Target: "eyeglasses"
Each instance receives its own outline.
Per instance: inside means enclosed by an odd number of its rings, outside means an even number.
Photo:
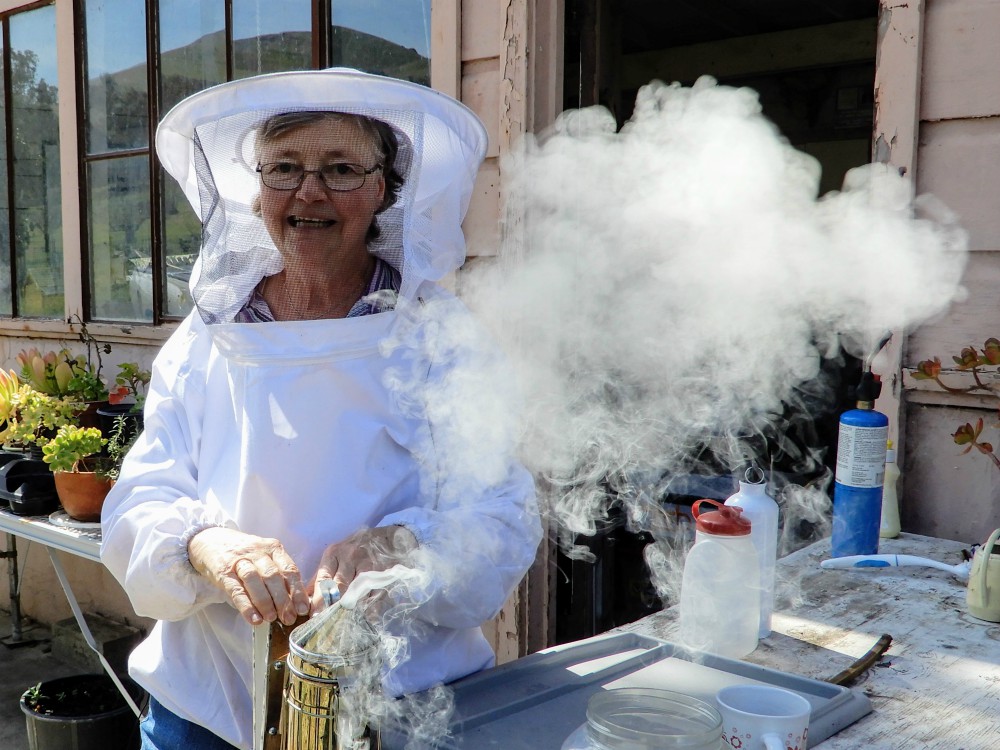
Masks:
[[[331,163],[315,170],[307,170],[302,165],[292,162],[274,162],[256,166],[256,170],[260,175],[264,185],[275,190],[294,190],[300,188],[307,174],[316,174],[327,188],[333,191],[343,192],[356,190],[363,186],[368,175],[382,169],[382,165],[378,164],[369,169],[357,164],[342,162]]]

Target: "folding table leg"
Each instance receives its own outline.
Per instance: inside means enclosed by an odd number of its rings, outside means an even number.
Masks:
[[[16,536],[11,533],[7,533],[7,550],[0,553],[0,558],[8,560],[9,593],[11,628],[11,634],[0,639],[3,644],[8,647],[28,646],[37,643],[34,639],[24,638],[22,629],[20,601],[20,576],[18,570],[18,565],[16,541]]]
[[[82,634],[87,644],[97,655],[107,674],[112,680],[136,716],[140,716],[140,710],[102,653],[93,636],[71,588],[55,549],[48,547],[48,553],[53,567],[66,596]]]

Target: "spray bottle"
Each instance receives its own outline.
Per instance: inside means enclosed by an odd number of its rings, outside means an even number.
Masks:
[[[888,336],[866,360],[860,382],[856,390],[856,408],[845,412],[840,419],[834,491],[831,553],[833,557],[856,555],[877,554],[878,548],[888,429],[888,417],[874,409],[874,403],[881,391],[881,382],[871,371],[871,360],[887,341]]]
[[[764,472],[754,463],[746,471],[744,477],[746,481],[739,481],[739,491],[725,501],[725,505],[742,508],[744,517],[751,522],[751,539],[758,556],[760,576],[760,616],[758,637],[763,638],[770,635],[775,588],[775,575],[779,522],[779,508],[774,499],[767,493]]]

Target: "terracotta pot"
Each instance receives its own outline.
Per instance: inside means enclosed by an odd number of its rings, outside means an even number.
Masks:
[[[86,522],[99,521],[104,500],[114,482],[92,472],[54,472],[55,484],[59,499],[67,514],[74,519]]]

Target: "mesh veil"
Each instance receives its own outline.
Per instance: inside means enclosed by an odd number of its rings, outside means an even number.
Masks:
[[[157,130],[156,151],[166,171],[175,178],[202,222],[202,247],[190,280],[194,301],[205,323],[230,322],[262,278],[280,271],[284,262],[253,203],[260,191],[255,144],[257,127],[274,115],[302,111],[328,111],[364,115],[392,126],[400,146],[395,167],[404,179],[395,203],[377,216],[380,235],[368,244],[368,251],[389,263],[402,274],[400,296],[412,298],[422,281],[436,281],[463,264],[466,244],[460,227],[470,200],[477,170],[486,152],[486,131],[477,117],[459,102],[423,86],[345,69],[263,75],[213,87],[182,101],[167,114]]]

